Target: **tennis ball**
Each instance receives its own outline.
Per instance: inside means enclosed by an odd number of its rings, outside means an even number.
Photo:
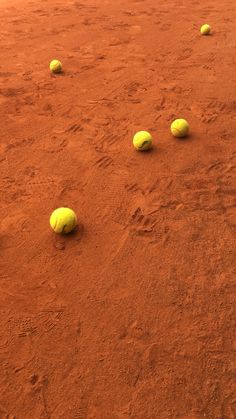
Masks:
[[[209,35],[211,31],[211,29],[210,25],[206,24],[205,24],[201,26],[200,31],[202,35]]]
[[[77,219],[76,215],[72,209],[68,208],[62,207],[53,211],[50,218],[50,225],[54,231],[56,233],[60,233],[65,234],[69,233],[74,229],[77,224]]]
[[[171,127],[171,133],[176,137],[184,137],[188,134],[189,130],[189,126],[188,122],[184,119],[176,119],[176,120],[172,122]]]
[[[60,73],[62,70],[62,63],[58,60],[52,60],[50,63],[50,67],[49,65],[51,72],[56,73]]]
[[[133,138],[133,144],[137,151],[144,151],[150,149],[152,146],[152,138],[151,134],[146,131],[140,131],[136,133]]]

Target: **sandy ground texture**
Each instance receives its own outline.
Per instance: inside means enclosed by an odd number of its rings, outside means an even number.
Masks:
[[[236,116],[235,86],[236,9],[234,0],[136,0],[29,1],[16,3],[11,0],[0,5],[0,114],[1,118],[0,237],[1,266],[0,287],[0,419],[176,419],[234,419],[236,415],[233,381],[235,371],[233,335],[233,285],[235,261],[234,242],[236,227],[235,193],[236,153],[235,144]],[[75,210],[80,221],[77,233],[65,237],[54,234],[49,225],[50,214],[58,206],[69,206]],[[147,153],[136,152],[132,145],[133,133],[142,129],[150,131],[154,138],[154,149]],[[189,139],[179,140],[171,136],[169,129],[171,121],[179,117],[187,118],[191,127]],[[63,75],[51,76],[48,66],[53,58],[61,59],[64,67]],[[210,37],[201,37],[198,30],[203,23],[211,24],[214,31]]]

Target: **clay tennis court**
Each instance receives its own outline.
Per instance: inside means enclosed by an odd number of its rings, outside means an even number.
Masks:
[[[3,0],[0,6],[0,112],[1,120],[0,279],[0,419],[232,419],[236,418],[235,375],[233,330],[234,320],[235,239],[236,223],[235,196],[236,150],[235,146],[236,102],[235,52],[236,44],[236,8],[234,0],[139,0],[23,1]],[[55,234],[50,227],[49,218],[54,208],[68,206],[76,212],[79,222],[77,230],[68,236]],[[133,135],[140,130],[147,130],[153,135],[153,150],[137,153],[132,144]],[[190,135],[184,139],[173,138],[169,125],[176,118],[185,118],[190,124]],[[63,74],[50,74],[49,62],[58,58],[63,64]],[[198,29],[205,23],[212,25],[212,35],[202,37]]]

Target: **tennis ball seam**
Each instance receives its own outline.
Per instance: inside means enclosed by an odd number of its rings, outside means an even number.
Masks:
[[[140,147],[139,145],[138,148],[141,149],[145,146],[145,145],[150,143],[150,140],[145,140]]]
[[[62,229],[61,232],[64,233],[65,231],[66,226],[67,228],[67,224],[65,224]]]
[[[175,132],[176,130],[178,134],[179,133],[180,135],[184,135],[183,134],[180,129],[176,128],[174,128]]]
[[[53,227],[53,228],[55,231],[58,223],[58,220],[56,217]]]

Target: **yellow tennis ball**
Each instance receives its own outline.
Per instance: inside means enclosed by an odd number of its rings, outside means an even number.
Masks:
[[[140,131],[136,133],[133,138],[133,144],[137,151],[144,151],[150,149],[152,146],[152,137],[150,133],[146,131]]]
[[[188,134],[189,130],[189,126],[188,122],[184,119],[176,119],[176,120],[172,122],[171,127],[171,131],[173,135],[173,136],[178,137],[184,137]]]
[[[52,60],[50,63],[50,68],[51,72],[56,73],[60,73],[62,70],[62,63],[58,60],[54,59],[56,60]]]
[[[77,217],[73,210],[69,208],[62,207],[53,211],[50,218],[50,225],[51,227],[54,231],[56,233],[68,234],[69,233],[76,227],[77,223]]]
[[[210,34],[211,30],[211,26],[207,24],[205,24],[201,26],[200,31],[202,35],[206,35]]]

